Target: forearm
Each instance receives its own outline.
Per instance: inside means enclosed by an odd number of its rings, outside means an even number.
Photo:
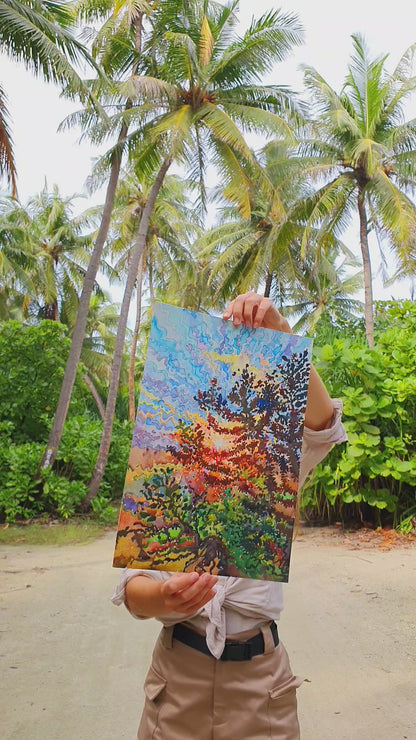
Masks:
[[[314,367],[311,366],[310,378],[308,392],[306,409],[305,414],[305,425],[309,428],[316,431],[322,430],[330,427],[334,412],[332,401],[320,377]]]
[[[200,575],[196,572],[174,575],[174,576],[161,582],[145,576],[132,577],[128,582],[125,589],[125,597],[126,605],[130,612],[140,617],[162,617],[174,612],[183,617],[195,613],[214,597],[215,593],[214,587],[218,579],[206,572]]]
[[[130,612],[135,615],[141,617],[161,617],[167,614],[167,608],[162,593],[162,582],[156,581],[148,577],[138,576],[130,579],[126,585],[125,590],[125,595],[126,605]]]

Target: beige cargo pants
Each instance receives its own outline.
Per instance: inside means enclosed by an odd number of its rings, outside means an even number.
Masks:
[[[137,736],[137,740],[300,740],[297,712],[296,689],[303,681],[292,674],[286,650],[281,643],[275,648],[269,626],[265,626],[262,630],[265,643],[265,653],[243,662],[224,662],[205,655],[172,638],[173,628],[164,628],[155,646],[152,663],[145,681],[145,705]],[[233,638],[243,639],[240,635]]]

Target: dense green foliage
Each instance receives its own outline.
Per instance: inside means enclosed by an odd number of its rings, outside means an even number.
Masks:
[[[53,416],[69,346],[66,328],[56,322],[46,320],[37,326],[25,326],[18,322],[6,322],[0,326],[0,413],[2,421],[0,427],[0,519],[12,522],[16,520],[51,514],[66,518],[81,510],[92,472],[101,433],[101,423],[88,392],[81,379],[82,372],[80,368],[61,445],[53,471],[48,469],[37,474],[45,442]],[[120,496],[123,485],[129,446],[131,441],[131,425],[126,421],[116,421],[105,478],[94,506],[95,512],[105,517],[109,501]]]
[[[416,513],[416,303],[408,301],[400,303],[378,303],[376,343],[371,350],[358,335],[356,339],[337,337],[331,343],[315,349],[317,367],[333,396],[342,398],[344,403],[344,418],[349,440],[348,444],[337,446],[323,463],[317,467],[303,491],[302,504],[305,514],[319,519],[350,518],[358,514],[361,519],[372,519],[379,523],[382,510],[397,524],[401,522],[404,530]]]
[[[15,439],[21,441],[39,441],[44,439],[49,423],[53,417],[70,343],[65,326],[54,321],[46,320],[35,326],[26,326],[17,321],[6,322],[0,325],[0,366],[2,370],[0,377],[0,419],[13,423]],[[87,390],[82,387],[79,376],[71,402],[71,411],[75,413],[83,411],[86,405]]]

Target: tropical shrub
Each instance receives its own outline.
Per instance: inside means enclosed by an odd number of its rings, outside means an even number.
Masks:
[[[58,398],[70,342],[66,328],[57,322],[46,320],[34,327],[15,321],[0,323],[0,419],[0,520],[11,522],[41,516],[56,516],[67,518],[80,511],[87,492],[87,486],[91,477],[103,427],[88,391],[81,380],[82,370],[80,366],[62,440],[53,470],[47,469],[37,473]],[[132,432],[130,423],[116,419],[107,468],[100,491],[100,499],[93,511],[104,520],[109,517],[109,500],[121,498]]]
[[[68,418],[57,460],[53,470],[47,468],[37,475],[43,449],[42,442],[30,442],[16,443],[15,438],[15,426],[10,422],[0,423],[0,520],[10,522],[42,516],[57,516],[65,519],[81,511],[87,492],[101,433],[101,422],[86,414]],[[109,462],[96,504],[92,510],[101,520],[114,519],[113,510],[109,508],[109,501],[120,499],[123,486],[132,434],[131,424],[116,420],[109,456]]]
[[[10,321],[0,324],[0,419],[13,422],[14,428],[14,439],[22,441],[46,439],[48,420],[53,418],[57,402],[70,344],[66,327],[55,321],[45,320],[36,326],[25,325],[17,321]],[[88,392],[82,383],[79,372],[76,386],[71,400],[70,413],[81,413],[86,407]]]
[[[13,444],[11,437],[14,431],[13,423],[5,421],[0,423],[0,518],[11,523],[17,519],[27,519],[41,514],[43,510],[43,505],[39,498],[39,485],[34,479],[42,452],[42,445],[35,442],[27,442],[19,444]]]
[[[416,304],[411,301],[377,304],[378,327],[375,348],[369,349],[360,339],[335,338],[331,343],[314,349],[315,363],[333,397],[342,397],[344,404],[344,421],[348,436],[348,444],[336,446],[323,463],[318,465],[302,492],[302,508],[306,516],[331,519],[358,516],[361,520],[371,515],[378,524],[381,520],[381,512],[395,524],[406,521],[416,513]]]

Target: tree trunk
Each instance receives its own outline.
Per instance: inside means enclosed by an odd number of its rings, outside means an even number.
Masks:
[[[141,300],[142,290],[143,268],[143,253],[139,262],[139,266],[137,274],[137,278],[136,313],[136,317],[134,330],[132,340],[132,344],[130,353],[128,385],[129,393],[129,418],[131,422],[135,421],[136,406],[135,405],[134,386],[135,364],[137,344],[141,318]]]
[[[364,277],[365,305],[365,327],[366,337],[369,347],[373,347],[374,343],[373,335],[374,331],[373,302],[372,283],[371,266],[368,242],[368,237],[367,220],[365,208],[363,191],[360,189],[358,196],[358,207],[360,226],[360,244],[362,256]]]
[[[137,274],[139,262],[145,247],[150,218],[156,199],[172,160],[170,156],[164,162],[150,190],[148,199],[142,213],[137,239],[130,263],[125,290],[122,303],[112,366],[110,383],[107,398],[106,410],[100,447],[85,503],[88,505],[97,494],[105,470],[110,444],[120,374],[123,351],[129,308],[132,294]]]
[[[61,438],[75,381],[84,338],[91,296],[94,288],[97,273],[99,269],[102,252],[108,232],[110,221],[121,164],[122,152],[122,146],[127,134],[127,125],[123,123],[118,140],[119,146],[113,154],[110,177],[102,217],[93,252],[84,278],[82,291],[77,312],[77,316],[57,407],[52,427],[49,436],[48,443],[40,464],[40,468],[45,468],[53,465]]]
[[[60,317],[59,316],[59,312],[58,301],[56,297],[51,303],[47,303],[44,308],[44,312],[45,318],[54,321],[59,321]]]
[[[77,316],[57,407],[45,451],[40,464],[40,469],[46,468],[53,465],[61,438],[75,381],[84,338],[91,296],[94,288],[97,273],[100,266],[102,252],[107,237],[121,165],[123,150],[128,131],[128,125],[123,121],[116,147],[112,155],[110,175],[102,217],[94,247],[84,279],[82,291],[78,307]],[[141,42],[142,13],[135,20],[135,29],[136,41]],[[128,99],[124,110],[129,110],[133,105],[132,100]],[[133,67],[132,73],[137,74],[137,61]],[[136,47],[136,51],[140,53],[142,47]]]
[[[269,271],[266,278],[265,288],[264,293],[264,297],[270,297],[270,293],[273,279],[273,273]]]
[[[155,301],[154,290],[153,271],[153,267],[151,255],[150,253],[148,256],[148,273],[149,289],[150,301],[151,311],[153,315]]]
[[[105,413],[105,408],[100,396],[96,388],[91,380],[87,374],[82,375],[82,379],[85,384],[88,388],[92,396],[95,403],[101,419],[104,421]]]

